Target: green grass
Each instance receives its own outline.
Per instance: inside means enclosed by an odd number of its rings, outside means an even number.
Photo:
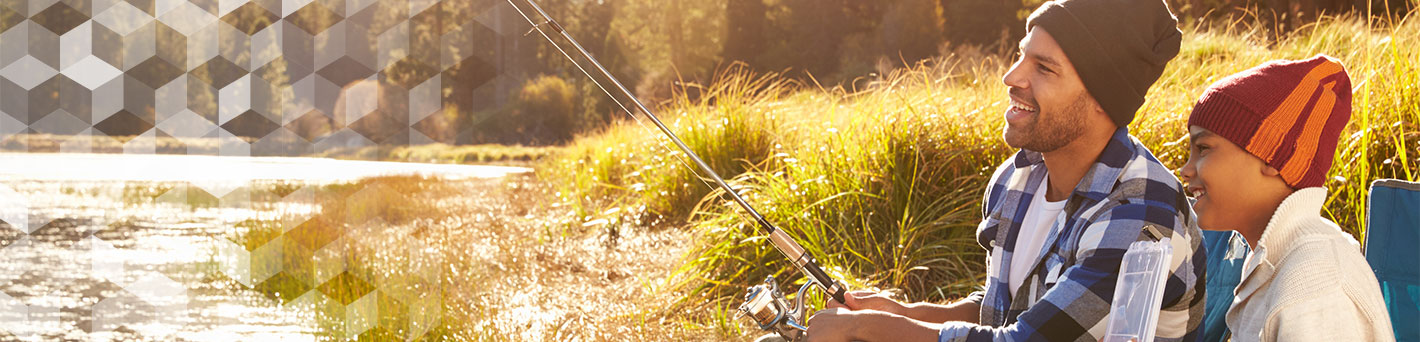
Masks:
[[[972,54],[945,56],[870,82],[867,89],[848,90],[795,82],[776,74],[756,75],[735,68],[723,73],[695,99],[679,95],[657,110],[669,126],[775,224],[791,233],[836,276],[856,288],[871,287],[900,290],[906,300],[944,301],[967,293],[983,280],[984,251],[972,240],[980,214],[980,199],[991,170],[1013,152],[999,138],[1006,91],[999,79],[1010,63],[1009,57]],[[1305,58],[1322,52],[1344,61],[1354,85],[1353,115],[1338,147],[1325,214],[1354,235],[1365,234],[1364,200],[1369,182],[1379,178],[1415,179],[1420,171],[1420,78],[1419,15],[1392,22],[1370,22],[1355,18],[1328,18],[1284,38],[1267,37],[1246,27],[1186,29],[1182,52],[1168,67],[1130,128],[1168,167],[1180,167],[1187,158],[1185,120],[1195,100],[1208,85],[1225,76],[1277,58]],[[679,159],[678,153],[649,123],[625,121],[598,135],[583,137],[541,164],[539,175],[560,185],[558,195],[586,221],[631,213],[653,226],[689,229],[701,236],[667,287],[683,295],[675,307],[687,324],[710,328],[723,336],[741,336],[743,324],[724,312],[737,304],[742,290],[772,273],[781,279],[801,279],[733,204],[716,197]]]

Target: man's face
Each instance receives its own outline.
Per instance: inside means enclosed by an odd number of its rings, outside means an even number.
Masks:
[[[1039,152],[1050,152],[1067,145],[1084,132],[1087,115],[1093,111],[1098,111],[1100,107],[1088,93],[1070,61],[1053,37],[1042,28],[1036,27],[1020,42],[1020,57],[1003,78],[1003,83],[1009,87],[1010,106],[1005,113],[1006,125],[1004,131],[1004,138],[1009,146]]]

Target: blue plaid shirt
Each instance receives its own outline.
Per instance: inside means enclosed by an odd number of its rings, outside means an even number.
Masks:
[[[1178,179],[1125,129],[1119,129],[1067,200],[1066,207],[1053,223],[1043,246],[1020,246],[1024,248],[1041,248],[1039,259],[1017,292],[1010,293],[1008,278],[1019,232],[1035,192],[1046,177],[1046,170],[1041,153],[1023,150],[997,169],[985,197],[984,214],[976,235],[981,246],[989,250],[988,279],[983,290],[967,297],[981,305],[979,323],[947,322],[940,331],[939,341],[1098,341],[1104,335],[1122,256],[1132,242],[1170,238],[1173,251],[1170,276],[1167,280],[1156,336],[1158,341],[1195,341],[1203,317],[1206,255],[1201,245],[1202,237]]]

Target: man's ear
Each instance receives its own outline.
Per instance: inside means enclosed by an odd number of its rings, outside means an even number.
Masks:
[[[1093,96],[1089,94],[1088,90],[1085,90],[1085,94],[1089,99],[1089,103],[1093,111],[1096,115],[1101,116],[1108,120],[1112,122],[1112,119],[1110,119],[1109,115],[1098,101]]]
[[[1098,101],[1093,98],[1087,91],[1085,96],[1089,99],[1090,113],[1090,119],[1098,122],[1100,127],[1107,127],[1109,132],[1113,132],[1118,128],[1117,126],[1109,115],[1098,102]]]

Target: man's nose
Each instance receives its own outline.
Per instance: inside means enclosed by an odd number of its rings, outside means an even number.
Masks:
[[[1002,76],[1002,83],[1009,88],[1026,88],[1028,85],[1025,79],[1019,75],[1020,67],[1020,63],[1018,62],[1012,65],[1010,69]]]

